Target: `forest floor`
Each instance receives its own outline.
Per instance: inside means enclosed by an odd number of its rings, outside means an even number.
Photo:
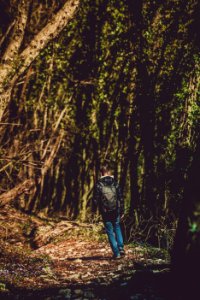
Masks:
[[[14,207],[7,206],[0,210],[0,299],[44,299],[48,300],[55,299],[125,299],[142,300],[147,299],[162,300],[167,299],[167,279],[169,275],[169,259],[167,253],[160,249],[154,248],[137,243],[132,243],[125,245],[126,256],[119,260],[112,260],[112,254],[105,234],[101,223],[97,224],[89,224],[70,221],[64,219],[48,219],[31,216],[18,211]]]

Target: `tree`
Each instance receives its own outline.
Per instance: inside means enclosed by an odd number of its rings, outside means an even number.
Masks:
[[[198,176],[200,168],[200,142],[199,127],[198,132],[199,137],[197,142],[197,146],[192,163],[190,169],[188,173],[188,178],[186,182],[178,226],[176,234],[174,246],[172,254],[172,268],[175,287],[174,287],[178,295],[184,297],[180,299],[195,299],[200,291],[199,287],[200,265],[200,203],[199,199],[200,191],[199,178]]]
[[[22,47],[24,42],[27,25],[29,9],[31,1],[20,0],[18,3],[16,16],[8,26],[4,39],[9,39],[1,57],[0,72],[0,120],[1,120],[6,107],[8,106],[13,88],[20,75],[26,70],[47,44],[50,41],[56,37],[73,17],[79,4],[79,0],[67,0],[63,6],[48,22],[28,43],[22,50]]]
[[[161,217],[166,219],[174,213],[176,219],[178,205],[182,195],[182,182],[187,173],[190,155],[184,159],[184,167],[179,170],[179,166],[182,161],[181,153],[189,153],[193,146],[191,137],[196,119],[190,117],[198,112],[196,94],[198,88],[192,79],[195,51],[190,37],[197,1],[188,1],[168,0],[164,2],[154,1],[82,0],[76,16],[60,33],[53,41],[49,35],[48,44],[36,47],[36,57],[25,73],[24,68],[16,59],[16,69],[18,73],[13,75],[16,82],[8,109],[7,120],[0,124],[5,129],[1,137],[1,147],[2,157],[0,163],[2,193],[14,188],[18,183],[33,177],[42,178],[38,180],[37,191],[34,196],[26,194],[21,202],[30,211],[41,210],[47,213],[63,213],[72,218],[87,218],[91,207],[91,190],[99,171],[99,165],[106,159],[110,159],[114,166],[114,174],[120,182],[124,193],[126,206],[130,219],[140,223],[140,219],[145,221],[152,220],[152,230],[155,234]],[[23,53],[28,53],[32,41],[38,37],[48,25],[54,13],[55,18],[66,2],[54,0],[43,1],[35,0],[21,10],[30,12],[26,21],[25,30],[18,53],[20,58]],[[8,29],[14,17],[2,28],[2,57],[5,56],[14,28]],[[61,115],[61,110],[65,113],[55,133],[54,128]],[[17,4],[14,0],[7,1],[2,2]],[[48,164],[49,155],[54,158]],[[187,151],[181,151],[184,144]],[[48,168],[41,170],[47,163]],[[57,136],[63,137],[59,142]],[[40,22],[36,22],[38,14]],[[23,72],[23,77],[17,78]],[[11,55],[11,50],[6,53]]]

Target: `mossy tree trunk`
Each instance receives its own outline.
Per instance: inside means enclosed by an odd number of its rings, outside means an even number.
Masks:
[[[178,226],[176,234],[174,246],[172,254],[172,269],[174,277],[174,281],[175,285],[174,288],[177,292],[178,296],[182,295],[182,299],[189,299],[187,298],[195,299],[200,291],[199,285],[200,267],[200,200],[199,202],[200,188],[198,176],[200,165],[200,139],[198,139],[197,147],[194,156],[190,169],[188,173],[188,178],[186,182],[180,214]],[[199,128],[198,126],[198,136],[199,134]]]

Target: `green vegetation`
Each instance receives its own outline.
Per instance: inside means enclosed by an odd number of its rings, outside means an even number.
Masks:
[[[43,177],[35,192],[25,196],[19,206],[27,211],[36,212],[43,211],[46,215],[56,214],[88,221],[92,208],[92,187],[97,178],[100,165],[106,158],[113,162],[115,176],[120,181],[125,197],[127,214],[131,217],[144,215],[148,218],[162,216],[170,223],[170,219],[178,217],[178,208],[183,192],[183,185],[196,143],[195,129],[199,119],[199,58],[198,47],[194,45],[195,37],[191,31],[195,23],[196,1],[189,1],[185,6],[177,0],[155,3],[150,1],[136,2],[134,7],[130,1],[97,1],[83,0],[76,16],[57,38],[50,42],[23,76],[20,84],[15,87],[11,103],[8,122],[18,124],[9,127],[4,133],[1,151],[4,157],[10,147],[10,160],[1,160],[2,190],[13,187],[12,180],[27,177],[38,177],[45,160],[51,152],[56,142],[56,137],[60,136],[59,148],[49,169]],[[36,12],[41,17],[44,12],[45,6],[41,9],[36,3],[31,12],[27,35],[24,39],[27,44],[33,32],[37,32],[42,25],[41,20],[33,27]]]
[[[127,241],[145,241],[161,248],[172,249],[175,232],[178,226],[174,256],[180,258],[178,270],[184,258],[192,257],[193,247],[199,250],[199,186],[197,181],[200,152],[199,148],[200,100],[200,53],[199,37],[197,32],[199,16],[199,2],[195,0],[168,0],[164,1],[136,0],[81,0],[75,14],[62,31],[48,39],[48,43],[19,77],[15,65],[5,79],[9,101],[0,123],[0,183],[0,204],[3,205],[12,200],[16,208],[28,214],[33,214],[46,218],[66,218],[71,221],[88,222],[95,223],[99,216],[92,203],[93,187],[98,177],[101,163],[108,159],[113,166],[113,172],[123,191],[126,211],[124,225],[124,231]],[[12,64],[19,64],[19,59],[12,60],[13,51],[9,52],[10,46],[16,41],[15,34],[23,33],[17,51],[18,57],[31,41],[62,7],[66,1],[49,0],[45,1],[28,1],[23,8],[23,1],[3,0],[0,4],[0,60],[1,65],[0,78]],[[27,20],[24,31],[16,26],[23,11]],[[26,236],[31,234],[29,225],[24,224],[21,229]],[[34,183],[23,185],[30,178]]]

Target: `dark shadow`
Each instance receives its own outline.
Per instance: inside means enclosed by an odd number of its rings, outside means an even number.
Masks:
[[[151,263],[153,264],[144,265],[143,263],[138,262],[134,262],[134,269],[136,270],[140,270],[149,271],[151,272],[155,270],[160,271],[165,270],[169,271],[171,266],[170,263],[155,264]]]
[[[82,292],[82,296],[85,293],[91,292],[93,297],[97,299],[116,300],[124,300],[137,299],[133,296],[139,295],[138,299],[145,300],[143,299],[151,300],[149,299],[170,300],[174,299],[172,290],[171,292],[171,287],[170,272],[160,273],[160,272],[155,274],[150,271],[139,271],[131,276],[129,280],[126,279],[122,276],[110,283],[109,282],[101,284],[95,280],[89,283],[81,283],[62,284],[58,287],[49,286],[45,288],[40,288],[36,289],[26,288],[21,289],[10,286],[10,292],[0,292],[0,299],[9,300],[18,300],[16,299],[25,300],[38,300],[42,300],[48,298],[53,300],[58,298],[61,299],[78,299],[75,290],[80,289]],[[178,298],[177,300],[182,300]]]
[[[100,260],[111,260],[111,256],[105,256],[107,257],[99,256],[88,256],[86,257],[71,257],[66,259],[66,261],[75,261],[79,259],[85,261]]]

